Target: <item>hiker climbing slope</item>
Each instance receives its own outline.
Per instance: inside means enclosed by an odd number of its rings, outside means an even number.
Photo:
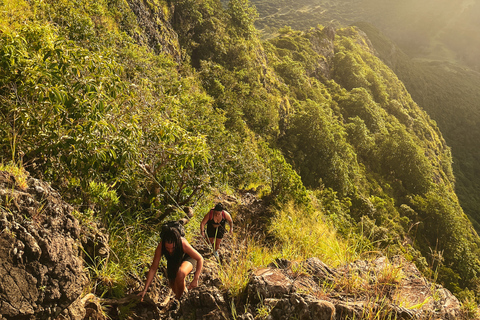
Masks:
[[[184,291],[186,286],[185,279],[187,275],[195,269],[194,277],[188,288],[193,288],[198,286],[198,280],[203,267],[203,258],[198,251],[194,249],[184,237],[180,233],[177,227],[166,225],[162,227],[161,240],[156,249],[154,257],[147,276],[144,290],[138,294],[142,301],[157,271],[161,257],[164,256],[167,261],[167,276],[169,281],[169,285],[173,291],[177,300],[174,302],[177,304]]]
[[[203,219],[200,226],[200,231],[202,236],[205,236],[205,225],[207,226],[206,235],[209,243],[213,245],[214,254],[218,259],[218,255],[217,251],[223,238],[226,231],[226,223],[228,222],[230,228],[229,233],[233,235],[233,221],[231,215],[226,211],[221,203],[218,203],[215,207],[208,212]]]

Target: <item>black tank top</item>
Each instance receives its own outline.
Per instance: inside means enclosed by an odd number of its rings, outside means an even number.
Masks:
[[[207,221],[207,225],[209,225],[214,228],[219,228],[217,227],[222,226],[223,228],[223,230],[225,230],[226,222],[227,221],[225,215],[225,214],[222,210],[222,220],[218,223],[215,222],[213,216],[213,214],[212,209],[209,213],[209,220]]]

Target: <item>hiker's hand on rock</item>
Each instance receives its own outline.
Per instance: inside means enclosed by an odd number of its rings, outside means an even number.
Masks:
[[[146,291],[142,291],[136,295],[139,296],[141,298],[140,301],[143,302],[144,294],[145,296]]]
[[[188,289],[190,289],[194,288],[198,286],[198,280],[195,279],[189,284]]]

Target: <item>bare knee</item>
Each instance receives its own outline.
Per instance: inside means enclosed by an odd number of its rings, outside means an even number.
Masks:
[[[176,281],[184,281],[186,277],[186,275],[187,275],[185,271],[181,269],[180,268],[177,272],[176,277]]]

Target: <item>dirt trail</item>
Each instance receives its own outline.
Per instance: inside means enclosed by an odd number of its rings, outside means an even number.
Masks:
[[[229,213],[232,215],[234,222],[234,238],[226,234],[220,248],[219,252],[221,257],[227,260],[238,250],[242,250],[243,242],[237,240],[243,240],[254,237],[258,238],[266,236],[266,225],[271,214],[268,210],[265,201],[258,199],[253,191],[244,191],[239,194],[238,198],[222,194],[215,199],[215,202],[221,202]],[[211,248],[203,238],[197,235],[192,242],[195,247],[203,256],[208,258],[212,257],[212,252]]]

